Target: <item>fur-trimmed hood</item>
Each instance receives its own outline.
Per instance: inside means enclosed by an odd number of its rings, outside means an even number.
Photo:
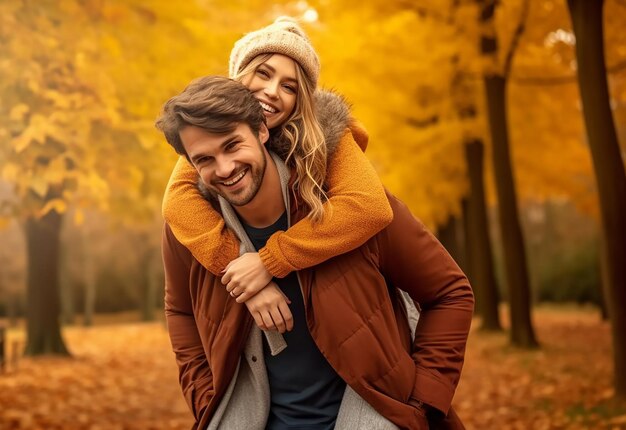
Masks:
[[[350,128],[357,143],[364,152],[367,145],[368,137],[365,131],[351,116],[351,107],[344,97],[340,94],[331,90],[317,90],[314,95],[315,99],[315,109],[316,115],[324,136],[328,151],[328,155],[332,156],[340,140],[346,132],[346,128]],[[289,143],[282,133],[272,134],[268,143],[268,148],[278,154],[281,158],[285,159],[289,150]]]

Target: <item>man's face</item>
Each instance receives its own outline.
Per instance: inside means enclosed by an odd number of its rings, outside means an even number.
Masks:
[[[258,137],[254,135],[249,126],[244,123],[240,123],[233,132],[225,134],[214,134],[195,126],[187,126],[181,130],[180,135],[184,147],[193,165],[207,188],[221,196],[234,206],[244,206],[251,202],[257,194],[262,183],[267,163],[265,149],[263,145],[269,137],[269,133],[265,125],[262,126]]]

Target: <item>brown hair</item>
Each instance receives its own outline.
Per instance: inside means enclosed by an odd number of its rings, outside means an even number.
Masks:
[[[185,127],[191,125],[199,127],[216,134],[225,134],[233,131],[239,123],[246,123],[257,137],[261,126],[266,121],[261,106],[248,89],[242,83],[220,76],[206,76],[193,81],[178,95],[173,97],[166,102],[160,116],[156,122],[156,127],[163,132],[167,141],[175,150],[179,154],[187,157],[179,132]]]

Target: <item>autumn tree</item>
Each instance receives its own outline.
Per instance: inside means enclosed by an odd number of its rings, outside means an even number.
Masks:
[[[605,290],[613,334],[614,376],[616,395],[626,398],[626,340],[623,335],[626,331],[626,268],[626,257],[626,175],[612,114],[608,89],[604,54],[603,13],[604,1],[567,0],[576,39],[576,48],[578,71],[578,77],[588,141],[592,156],[600,203],[603,234],[604,258],[606,270]]]
[[[78,31],[77,26],[64,33],[60,31],[57,24],[69,10],[57,9],[48,4],[33,9],[26,1],[1,4],[0,43],[11,60],[2,62],[0,90],[3,99],[0,132],[10,145],[2,147],[5,161],[2,173],[5,180],[13,184],[20,203],[16,208],[24,219],[28,261],[27,291],[28,315],[26,353],[34,355],[44,353],[68,354],[61,336],[59,318],[59,236],[68,191],[82,180],[89,180],[90,171],[80,175],[78,166],[84,163],[80,149],[89,139],[91,123],[111,121],[111,113],[104,108],[111,87],[101,74],[91,75],[84,65],[85,55],[94,49],[85,43],[86,39],[71,37],[71,30]],[[77,16],[75,25],[89,28],[83,17]]]
[[[84,216],[81,207],[138,218],[143,214],[158,211],[162,189],[175,156],[153,129],[153,120],[164,100],[196,76],[211,71],[218,72],[218,59],[207,52],[228,51],[221,37],[208,37],[208,14],[195,4],[183,5],[162,1],[150,2],[46,1],[35,4],[26,0],[0,3],[0,49],[3,53],[0,70],[0,139],[9,143],[1,147],[2,178],[12,185],[16,200],[12,210],[14,216],[24,220],[28,259],[28,324],[26,353],[34,355],[47,353],[67,354],[59,325],[59,239],[63,216],[69,207],[76,207],[75,223]],[[215,31],[223,30],[224,37],[232,34],[215,19]],[[206,49],[207,56],[198,56],[196,50]]]
[[[495,331],[502,330],[498,311],[499,297],[495,275],[492,248],[489,233],[484,181],[484,144],[481,139],[477,138],[466,142],[465,147],[465,154],[467,162],[470,187],[470,196],[467,202],[467,213],[466,246],[470,270],[470,279],[475,290],[478,313],[481,317],[481,329]]]
[[[469,190],[464,202],[465,230],[465,245],[469,278],[474,288],[476,299],[476,312],[481,318],[481,329],[493,331],[502,330],[499,313],[499,294],[496,279],[492,247],[490,238],[485,181],[486,171],[484,160],[486,156],[485,132],[479,124],[483,124],[485,107],[481,95],[481,82],[473,77],[481,72],[478,60],[480,56],[477,41],[479,34],[476,27],[472,25],[476,11],[473,5],[462,5],[460,1],[453,1],[450,20],[454,27],[459,48],[458,54],[451,59],[456,66],[456,72],[450,84],[452,99],[459,118],[464,126],[463,140],[465,160],[469,185]]]
[[[481,51],[486,63],[485,68],[484,79],[490,131],[492,142],[492,157],[498,201],[499,224],[503,249],[504,262],[511,314],[511,339],[513,344],[524,347],[534,347],[538,345],[532,325],[530,284],[524,242],[518,213],[517,196],[513,175],[509,143],[506,95],[507,80],[509,76],[516,47],[523,32],[528,8],[528,0],[522,2],[520,23],[515,30],[513,39],[504,57],[503,66],[499,65],[499,52],[498,40],[494,22],[497,5],[496,0],[479,0],[480,14],[479,19],[482,32],[480,41]]]

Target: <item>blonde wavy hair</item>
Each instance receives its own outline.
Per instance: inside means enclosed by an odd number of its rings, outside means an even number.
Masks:
[[[327,147],[323,133],[314,111],[314,94],[315,88],[303,70],[298,62],[294,61],[296,68],[297,90],[294,110],[284,123],[270,130],[272,138],[284,139],[290,144],[286,155],[282,153],[288,166],[296,170],[296,180],[292,183],[293,191],[302,198],[310,210],[307,216],[314,222],[320,222],[323,218],[325,209],[323,205],[328,199],[323,187],[325,182],[327,167]],[[269,53],[260,55],[252,59],[234,78],[246,85],[248,78],[264,63],[274,54]],[[327,204],[327,209],[331,208]]]

